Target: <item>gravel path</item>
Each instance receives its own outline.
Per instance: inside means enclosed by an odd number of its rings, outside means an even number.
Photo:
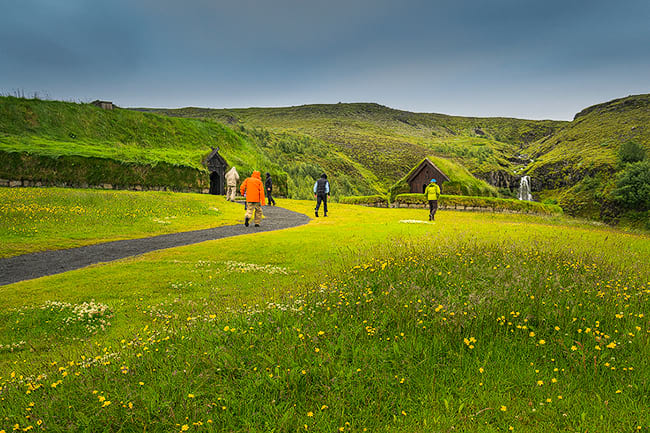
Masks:
[[[252,220],[250,226],[246,227],[242,224],[208,229],[162,235],[151,237],[116,241],[69,249],[40,252],[0,259],[0,285],[4,285],[81,268],[93,264],[112,261],[157,250],[193,244],[216,239],[253,233],[271,231],[294,227],[306,224],[311,219],[305,215],[282,208],[265,206],[262,211],[266,217],[262,222],[260,227],[254,227]]]

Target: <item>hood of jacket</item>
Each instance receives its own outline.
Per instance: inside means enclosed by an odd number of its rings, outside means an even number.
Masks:
[[[239,179],[239,175],[235,167],[233,166],[225,175],[226,179]]]
[[[261,180],[261,173],[258,171],[253,171],[252,175],[250,176],[254,178],[255,178],[259,180]]]

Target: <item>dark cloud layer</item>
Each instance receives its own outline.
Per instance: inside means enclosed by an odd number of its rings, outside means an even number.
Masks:
[[[570,118],[574,112],[590,104],[630,94],[650,92],[650,3],[646,0],[609,1],[451,0],[413,0],[398,2],[387,0],[275,1],[143,0],[102,2],[83,0],[25,0],[0,3],[0,91],[19,89],[45,91],[58,99],[110,99],[124,106],[272,106],[345,101],[372,101],[402,109],[470,115],[503,115],[537,118]]]

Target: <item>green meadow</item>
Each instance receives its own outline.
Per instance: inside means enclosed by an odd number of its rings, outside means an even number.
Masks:
[[[329,216],[296,228],[204,242],[0,287],[0,431],[43,431],[414,432],[636,432],[650,429],[650,322],[650,238],[647,234],[623,231],[567,217],[439,211],[435,223],[427,223],[427,210],[371,208],[331,203]],[[121,237],[135,237],[235,222],[242,218],[242,206],[199,195],[152,192],[144,193],[34,189],[24,192],[8,212],[4,204],[15,192],[4,191],[1,237],[4,257],[39,246],[57,248]],[[280,199],[278,205],[312,216],[314,202]],[[133,223],[120,223],[120,213],[135,212]],[[62,222],[48,222],[51,213],[40,208],[53,208]],[[84,212],[66,211],[79,199]],[[97,227],[99,221],[112,221],[111,228]]]
[[[240,208],[229,203],[221,196],[159,192],[106,191],[87,189],[74,190],[58,188],[1,188],[0,193],[0,257],[5,257],[39,251],[74,247],[115,240],[143,237],[176,232],[202,229],[235,223],[242,218]]]

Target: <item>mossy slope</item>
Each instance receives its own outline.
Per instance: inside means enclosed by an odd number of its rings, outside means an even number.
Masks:
[[[600,173],[612,174],[617,171],[617,152],[621,144],[627,141],[634,141],[643,145],[650,154],[650,93],[618,99],[584,109],[576,115],[573,121],[550,136],[541,139],[530,146],[529,151],[534,161],[527,170],[535,182],[537,189],[549,189],[572,186],[587,176],[594,176]]]

